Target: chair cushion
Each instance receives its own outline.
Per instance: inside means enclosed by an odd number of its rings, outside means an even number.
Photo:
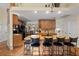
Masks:
[[[43,43],[44,46],[48,47],[52,46],[52,43]]]
[[[69,42],[64,42],[64,45],[71,46],[75,46],[75,45]]]
[[[56,42],[52,43],[56,46],[63,46],[62,43]]]

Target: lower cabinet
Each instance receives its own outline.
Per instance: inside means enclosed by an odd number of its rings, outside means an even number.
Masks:
[[[23,45],[22,35],[20,34],[13,34],[13,46],[14,48],[19,46]]]

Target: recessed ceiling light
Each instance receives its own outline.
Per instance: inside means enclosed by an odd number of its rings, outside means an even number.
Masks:
[[[37,12],[38,11],[34,11],[35,15]]]
[[[46,11],[46,14],[50,13],[50,11]]]
[[[58,14],[61,14],[61,11],[58,11]]]

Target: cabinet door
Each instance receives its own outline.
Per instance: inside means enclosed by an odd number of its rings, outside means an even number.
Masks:
[[[47,30],[45,29],[51,30],[55,30],[56,24],[55,20],[51,19],[43,19],[39,21],[39,28],[43,30]]]
[[[16,7],[16,4],[14,3],[10,3],[10,7]]]
[[[22,35],[20,34],[14,34],[13,37],[13,47],[20,46],[23,44],[22,37]]]
[[[19,24],[18,17],[17,15],[13,14],[13,25],[15,25]]]

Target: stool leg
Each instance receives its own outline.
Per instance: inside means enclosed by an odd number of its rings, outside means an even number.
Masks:
[[[75,51],[75,57],[77,55],[76,52],[77,52],[76,47],[77,49],[77,44],[76,42]]]
[[[52,56],[54,56],[54,45],[52,48]]]
[[[54,52],[55,48],[56,47],[52,46],[52,56],[54,56]]]
[[[69,45],[68,48],[68,52],[67,50],[68,54],[67,54],[69,57]]]
[[[28,50],[30,56],[30,45],[28,45]]]
[[[71,45],[70,48],[70,55],[72,55],[71,52]]]
[[[68,55],[68,46],[66,46],[66,50],[64,51],[66,51],[66,55]]]
[[[48,50],[45,50],[48,52],[48,56],[50,56],[50,47],[48,47]]]
[[[53,50],[53,54],[55,57],[56,53],[56,46],[52,46],[54,47]]]
[[[43,52],[44,52],[42,49],[42,55],[43,57]],[[44,49],[44,48],[43,47],[43,49]]]
[[[42,54],[46,51],[48,51],[48,55],[50,56],[50,47],[46,47],[49,49],[45,50],[43,48],[43,53]],[[44,48],[46,49],[45,46]]]
[[[32,48],[32,57],[33,55],[33,46]]]
[[[50,48],[50,57],[51,55],[51,46]]]
[[[67,45],[67,57],[69,54],[69,47]]]
[[[26,49],[25,44],[24,47],[24,54],[25,56]]]
[[[40,46],[39,48],[39,57],[40,55]]]
[[[69,55],[71,55],[71,45],[69,48]]]
[[[76,47],[74,47],[74,52],[75,50],[74,56],[76,56]]]
[[[58,49],[59,49],[57,45],[57,57],[58,55]]]
[[[76,47],[75,49],[75,57],[76,55]]]
[[[58,48],[58,57],[59,55],[59,46]]]
[[[64,50],[65,54],[63,54],[67,56],[68,54],[68,47],[69,46],[65,45],[66,46]]]
[[[56,47],[56,57],[57,55],[57,45]]]
[[[51,46],[49,49],[49,54],[51,57]]]
[[[53,50],[51,45],[50,52],[50,56],[54,55],[53,54]]]
[[[70,50],[71,52],[70,47],[70,46],[68,46],[68,56],[70,56]]]
[[[52,55],[54,54],[54,50],[53,49],[54,49],[52,45]]]
[[[62,46],[63,50],[62,54],[63,53],[62,55],[64,55],[64,46]]]
[[[40,55],[40,48],[38,47],[39,57]],[[31,55],[33,56],[33,46],[32,48],[31,52],[32,50]],[[37,50],[34,51],[35,53],[36,51]]]
[[[31,57],[32,55],[32,50],[33,50],[31,46]]]
[[[58,48],[58,57],[59,55],[59,46]]]
[[[42,55],[44,55],[44,46],[43,49]]]

